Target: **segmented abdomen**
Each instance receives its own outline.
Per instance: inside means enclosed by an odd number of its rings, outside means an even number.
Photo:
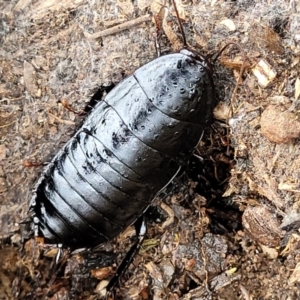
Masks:
[[[82,127],[61,151],[56,156],[48,167],[39,181],[31,205],[36,217],[36,223],[41,234],[51,242],[59,242],[76,248],[94,246],[114,237],[137,219],[144,211],[158,192],[169,183],[192,153],[201,135],[203,127],[210,121],[214,103],[213,92],[208,89],[210,77],[201,63],[183,54],[178,53],[159,58],[142,67],[113,89],[103,101],[99,102],[84,123]],[[147,77],[143,68],[148,70]]]

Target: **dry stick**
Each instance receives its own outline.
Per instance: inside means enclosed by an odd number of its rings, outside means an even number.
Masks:
[[[143,16],[123,23],[119,25],[111,27],[111,28],[103,30],[104,31],[97,32],[93,34],[89,34],[85,32],[84,33],[87,38],[91,39],[95,39],[106,36],[118,33],[125,30],[135,26],[141,23],[151,21],[152,17],[148,14],[148,15]]]
[[[65,120],[60,118],[49,112],[47,112],[48,115],[52,117],[57,121],[60,123],[74,126],[75,124],[75,122],[73,121]]]

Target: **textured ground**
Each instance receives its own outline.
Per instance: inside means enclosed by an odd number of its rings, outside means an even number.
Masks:
[[[229,42],[238,42],[245,53],[246,61],[238,46],[231,46],[215,63],[215,84],[220,103],[215,112],[215,130],[208,130],[198,149],[205,162],[193,162],[187,175],[172,185],[155,202],[158,211],[150,215],[147,239],[141,252],[122,281],[117,292],[117,299],[299,299],[300,264],[299,257],[300,191],[299,126],[300,92],[300,5],[297,1],[271,0],[203,1],[177,1],[189,45],[201,53],[214,55]],[[0,233],[3,238],[0,256],[0,299],[96,299],[99,289],[97,285],[111,270],[94,271],[94,265],[88,268],[82,255],[72,256],[58,271],[52,266],[53,252],[47,253],[32,242],[27,243],[22,258],[18,249],[20,241],[18,223],[26,214],[32,188],[43,167],[23,167],[24,160],[41,163],[49,161],[80,124],[82,119],[64,108],[58,101],[66,99],[75,110],[83,109],[93,95],[102,84],[116,83],[156,56],[155,43],[156,30],[152,15],[160,13],[162,20],[163,35],[160,42],[164,53],[178,51],[181,45],[181,38],[172,5],[166,2],[164,11],[160,11],[162,4],[157,1],[138,0],[134,1],[41,0],[0,1]],[[105,248],[116,252],[119,260],[134,238],[133,229],[129,229]],[[237,90],[235,88],[243,61],[245,69]],[[133,22],[123,30],[114,27],[129,21]]]

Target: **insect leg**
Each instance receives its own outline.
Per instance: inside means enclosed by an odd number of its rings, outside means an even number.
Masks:
[[[112,293],[117,284],[118,284],[119,280],[124,273],[126,271],[133,260],[135,256],[138,252],[140,248],[145,237],[146,231],[147,230],[146,223],[146,219],[144,215],[138,219],[135,223],[135,227],[138,238],[137,242],[133,245],[127,253],[118,267],[116,272],[108,284],[106,288],[107,290],[107,295]]]
[[[105,94],[107,94],[115,85],[116,84],[111,84],[109,85],[102,85],[98,90],[93,96],[84,109],[79,111],[75,111],[72,107],[68,102],[68,100],[64,99],[57,101],[60,103],[61,103],[64,108],[72,112],[77,115],[81,116],[85,116],[89,114],[90,112],[98,102],[102,100]]]

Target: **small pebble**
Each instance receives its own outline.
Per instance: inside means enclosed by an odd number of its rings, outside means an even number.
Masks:
[[[261,116],[261,122],[260,120],[261,129],[261,133],[269,140],[276,143],[288,143],[292,139],[300,137],[300,123],[297,117],[294,113],[289,112],[284,109],[282,109],[278,106],[273,105],[269,105],[264,111]]]

